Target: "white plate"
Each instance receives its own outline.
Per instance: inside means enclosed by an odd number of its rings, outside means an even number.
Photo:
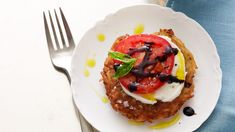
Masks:
[[[142,126],[137,126],[129,124],[127,119],[112,109],[110,104],[102,102],[99,96],[105,95],[104,85],[99,80],[101,77],[100,73],[102,70],[104,61],[107,56],[107,52],[110,48],[115,39],[119,36],[127,33],[132,34],[135,27],[139,24],[144,24],[145,28],[144,33],[152,33],[157,31],[161,28],[171,28],[180,39],[184,42],[186,46],[193,54],[196,60],[198,67],[198,69],[194,79],[195,81],[195,96],[185,104],[182,108],[185,106],[190,106],[195,110],[196,115],[189,117],[182,114],[182,109],[180,110],[181,118],[179,122],[174,125],[167,128],[155,130],[158,131],[176,131],[187,132],[196,130],[209,116],[212,112],[218,100],[221,89],[221,81],[222,75],[220,67],[220,60],[215,47],[214,43],[208,34],[199,24],[182,13],[176,12],[168,8],[161,7],[156,5],[137,5],[124,8],[113,14],[109,15],[103,20],[99,22],[84,34],[75,51],[72,62],[72,70],[71,74],[72,80],[72,90],[75,103],[82,114],[87,120],[90,123],[99,130],[105,132],[152,132],[153,130],[144,125]],[[90,76],[86,78],[83,74],[87,57],[94,57],[97,62],[95,68],[87,68],[90,72]],[[105,34],[106,38],[104,42],[98,41],[96,36],[100,33]]]

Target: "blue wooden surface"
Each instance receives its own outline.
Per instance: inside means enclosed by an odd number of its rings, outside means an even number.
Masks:
[[[235,72],[235,0],[168,0],[167,6],[171,8],[176,11],[179,11],[184,13],[188,16],[192,18],[202,25],[207,31],[215,42],[221,61],[221,66],[223,74],[223,78],[222,89],[220,97],[215,109],[212,114],[209,118],[197,131],[208,132],[235,132]]]

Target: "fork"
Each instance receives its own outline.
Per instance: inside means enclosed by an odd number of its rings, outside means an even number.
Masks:
[[[68,42],[66,46],[65,36],[63,33],[61,24],[60,23],[59,18],[57,14],[55,8],[54,11],[55,18],[60,36],[62,44],[61,46],[59,43],[59,42],[54,24],[52,18],[50,11],[48,11],[50,23],[51,30],[53,35],[52,35],[54,39],[54,46],[52,40],[52,39],[47,21],[45,12],[43,12],[44,21],[45,31],[48,47],[51,61],[55,69],[63,73],[67,76],[69,83],[71,84],[70,72],[71,60],[75,45],[69,26],[66,20],[61,8],[59,8],[61,17]],[[83,118],[79,112],[77,112],[81,124],[81,128],[83,132],[91,132],[94,130],[93,129],[89,123]]]

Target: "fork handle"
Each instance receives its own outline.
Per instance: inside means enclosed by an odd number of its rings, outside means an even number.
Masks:
[[[91,126],[85,119],[81,114],[77,108],[74,101],[73,102],[73,103],[77,117],[79,118],[80,123],[82,132],[99,132]],[[68,80],[70,85],[71,85],[71,79],[70,74],[67,69],[57,68],[56,68],[57,70],[65,74]]]
[[[73,103],[77,117],[79,118],[80,123],[82,132],[91,132],[95,132],[95,131],[93,131],[94,129],[93,128],[85,119],[81,114],[78,109],[77,110],[74,100]],[[96,132],[97,132],[98,132],[97,130]]]
[[[66,76],[68,80],[70,85],[71,85],[71,79],[70,74],[67,69],[68,68],[62,68],[54,66],[56,70],[66,75]]]

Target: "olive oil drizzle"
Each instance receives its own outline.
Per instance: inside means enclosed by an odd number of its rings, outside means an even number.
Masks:
[[[159,123],[152,126],[149,126],[150,129],[161,129],[169,127],[176,124],[178,121],[179,123],[179,121],[181,118],[182,117],[178,114],[176,114],[176,115],[167,121],[164,121]]]

